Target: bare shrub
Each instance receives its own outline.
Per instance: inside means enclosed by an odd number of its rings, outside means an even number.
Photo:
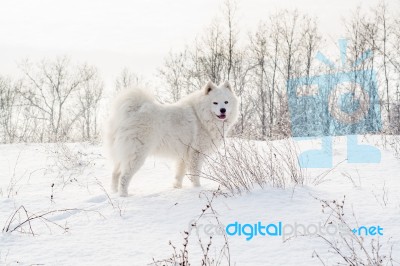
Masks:
[[[390,148],[393,152],[394,156],[398,159],[400,159],[400,135],[381,135],[380,141],[381,142],[376,144],[386,149]]]
[[[78,182],[78,177],[82,175],[85,170],[89,167],[94,165],[96,160],[102,155],[93,153],[86,152],[84,148],[74,146],[74,148],[70,148],[68,144],[60,142],[58,143],[44,146],[45,148],[50,155],[51,162],[49,167],[49,171],[56,173],[58,173],[57,179],[61,181],[63,187],[71,183]]]
[[[345,197],[341,201],[335,200],[329,201],[316,198],[322,203],[322,211],[328,215],[328,218],[325,224],[332,224],[337,226],[337,228],[343,228],[345,232],[339,232],[337,236],[330,238],[326,236],[318,234],[317,237],[318,237],[328,244],[329,251],[337,255],[338,260],[337,265],[372,265],[376,266],[387,265],[392,265],[395,261],[392,257],[392,245],[385,255],[382,251],[383,244],[378,239],[372,239],[368,241],[362,236],[360,236],[352,232],[353,228],[350,224],[344,213]],[[313,256],[317,257],[324,266],[325,264],[319,254],[314,250]],[[354,213],[352,214],[356,224],[358,223]],[[389,240],[388,243],[390,245]]]
[[[102,183],[96,178],[96,183],[105,195],[107,198],[108,202],[112,207],[115,211],[117,211],[120,217],[122,217],[125,213],[126,212],[125,205],[124,206],[125,202],[124,201],[120,201],[120,199],[112,199],[108,192],[107,191],[104,187]]]
[[[300,168],[297,157],[298,152],[293,141],[285,140],[274,142],[259,142],[241,139],[232,139],[226,143],[222,149],[217,152],[215,156],[206,156],[206,166],[202,173],[202,177],[215,181],[225,188],[232,194],[240,194],[245,191],[251,191],[256,185],[262,188],[269,186],[280,188],[284,188],[290,185],[301,185],[305,182],[306,174],[304,169]]]
[[[223,242],[224,243],[221,248],[216,248],[214,244],[215,242],[212,236],[207,236],[207,239],[202,238],[197,229],[199,223],[204,216],[212,216],[217,226],[223,226],[219,219],[216,211],[212,205],[215,198],[221,195],[225,195],[219,186],[218,190],[213,191],[211,197],[205,192],[200,193],[200,197],[205,197],[207,202],[205,208],[202,209],[201,213],[191,225],[191,230],[185,231],[183,233],[183,242],[180,249],[169,240],[169,244],[173,250],[173,252],[169,258],[160,260],[155,260],[153,257],[153,262],[149,265],[160,266],[171,266],[180,265],[184,266],[195,265],[210,266],[227,265],[231,265],[230,253],[228,241],[226,234],[222,234]],[[200,261],[195,263],[194,258],[190,251],[193,241],[196,241],[201,250],[201,257]],[[217,253],[213,255],[211,251],[213,246],[217,251]],[[192,240],[194,237],[192,232],[196,232],[196,240]]]
[[[19,189],[17,186],[17,185],[19,182],[23,177],[24,176],[18,177],[16,175],[16,169],[18,165],[21,152],[19,152],[18,156],[14,165],[12,176],[11,175],[10,181],[7,188],[7,197],[10,198],[17,194]]]
[[[69,228],[67,224],[62,225],[51,220],[51,216],[55,214],[64,213],[72,213],[84,211],[85,212],[94,212],[100,215],[102,215],[98,212],[94,211],[89,211],[81,209],[65,209],[57,210],[43,211],[36,213],[31,213],[22,205],[14,211],[6,221],[4,226],[2,230],[3,233],[9,233],[18,232],[24,234],[29,234],[35,237],[36,233],[34,231],[34,224],[37,222],[42,222],[50,232],[52,227],[56,227],[62,230],[63,234],[64,233],[68,232]]]

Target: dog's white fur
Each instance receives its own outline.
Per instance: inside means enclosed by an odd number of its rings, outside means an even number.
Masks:
[[[152,96],[139,89],[125,91],[118,95],[113,105],[110,120],[107,126],[106,141],[114,167],[112,178],[112,190],[123,196],[128,196],[128,186],[132,177],[143,164],[149,155],[159,155],[171,157],[177,161],[177,167],[174,186],[179,189],[182,185],[182,180],[187,171],[189,172],[194,186],[200,186],[199,176],[203,160],[203,156],[210,153],[214,148],[219,146],[228,131],[238,118],[238,101],[228,81],[218,86],[210,81],[200,90],[193,93],[173,104],[161,104],[155,101]],[[225,109],[225,117],[221,112]]]

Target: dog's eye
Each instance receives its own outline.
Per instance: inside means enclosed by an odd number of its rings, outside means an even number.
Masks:
[[[213,102],[214,106],[215,105],[219,104],[217,102]]]
[[[225,104],[228,104],[228,101],[225,101]]]

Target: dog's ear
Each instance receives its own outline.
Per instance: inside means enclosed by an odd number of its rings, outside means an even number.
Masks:
[[[229,82],[230,81],[225,81],[222,86],[230,90],[231,92],[232,90],[232,88]]]
[[[210,80],[203,88],[204,93],[207,95],[208,95],[210,91],[216,87],[214,83]]]

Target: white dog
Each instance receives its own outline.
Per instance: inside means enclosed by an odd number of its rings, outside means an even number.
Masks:
[[[183,178],[188,170],[194,186],[200,186],[199,176],[204,155],[209,153],[220,144],[228,131],[238,118],[238,101],[228,81],[218,86],[209,81],[202,89],[191,94],[173,104],[161,104],[155,101],[152,96],[139,89],[123,91],[115,100],[107,130],[106,139],[111,157],[114,163],[114,168],[112,176],[112,190],[123,196],[128,196],[128,186],[132,177],[141,167],[149,155],[160,155],[174,158],[177,163],[177,168],[174,187],[181,188]]]

